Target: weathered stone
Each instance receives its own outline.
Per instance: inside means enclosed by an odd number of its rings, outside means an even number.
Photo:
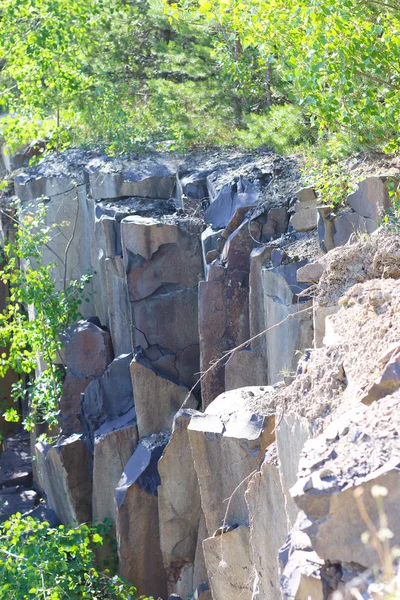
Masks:
[[[174,244],[178,243],[179,229],[174,223],[163,223],[159,220],[153,218],[135,215],[124,218],[121,222],[121,232],[124,255],[128,252],[134,255],[138,255],[147,261],[151,259],[154,253],[158,251],[160,247],[166,244]],[[125,259],[128,260],[128,255]]]
[[[107,421],[94,434],[93,481],[93,520],[99,522],[109,519],[115,525],[116,513],[114,493],[123,472],[126,464],[136,448],[137,442],[137,431],[135,413],[133,408],[129,413],[112,421]]]
[[[313,337],[312,326],[312,301],[300,300],[298,296],[308,286],[297,282],[297,270],[304,265],[306,261],[302,261],[262,270],[262,280],[264,293],[265,319],[265,328],[269,330],[266,338],[268,383],[272,384],[282,380],[282,373],[295,373],[300,354],[305,349],[311,346]]]
[[[178,198],[181,199],[182,195],[184,195],[191,199],[202,200],[207,200],[209,196],[207,184],[207,178],[210,174],[210,170],[200,170],[185,174],[178,180]]]
[[[296,483],[298,468],[301,452],[305,443],[311,436],[311,426],[307,419],[298,415],[293,413],[284,414],[277,428],[276,433],[277,448],[279,460],[278,464],[282,488],[285,498],[285,508],[287,517],[288,531],[294,525],[299,511],[289,491],[292,486]]]
[[[264,451],[274,440],[273,391],[253,387],[236,390],[224,393],[208,406],[205,412],[194,415],[188,428],[189,438],[200,488],[202,507],[205,517],[209,537],[225,522],[235,524],[248,522],[248,511],[244,496],[245,489],[244,485],[232,495],[237,486],[256,468]],[[263,409],[259,408],[261,399],[265,402]],[[226,500],[232,496],[227,508]]]
[[[158,468],[161,480],[161,485],[158,489],[158,498],[160,533],[160,545],[165,568],[168,576],[169,593],[176,592],[186,598],[193,592],[193,573],[201,509],[200,495],[196,472],[194,467],[187,430],[188,425],[195,411],[188,409],[182,409],[175,415],[171,438],[158,464]]]
[[[77,417],[80,411],[81,395],[90,382],[101,377],[112,359],[112,351],[110,334],[92,321],[80,321],[67,330],[64,339],[65,362],[67,367],[67,377],[64,383],[60,407],[62,428],[65,433],[80,432],[81,426]]]
[[[165,162],[157,157],[153,157],[149,159],[121,161],[104,158],[95,159],[88,164],[87,169],[89,174],[90,192],[94,199],[116,198],[132,196],[157,199],[167,199],[171,197],[176,183],[175,178],[177,165]]]
[[[245,349],[231,354],[225,366],[224,373],[225,387],[225,391],[233,390],[242,387],[250,386],[255,384],[259,384],[259,381],[254,381],[258,378],[254,371],[255,371],[253,363],[256,359],[253,351],[249,349]],[[266,372],[264,382],[267,377]]]
[[[266,219],[262,226],[262,230],[261,241],[266,242],[278,237],[286,232],[288,227],[288,221],[289,219],[287,206],[278,206],[272,208],[268,211]]]
[[[37,464],[49,504],[63,524],[88,523],[92,518],[92,507],[91,503],[92,491],[91,464],[91,456],[85,444],[81,435],[75,434],[67,438],[62,438],[54,445],[37,443],[35,448]]]
[[[348,196],[347,201],[353,210],[360,215],[366,218],[377,222],[388,209],[390,206],[390,201],[385,177],[369,177],[359,183],[357,190]]]
[[[290,219],[290,223],[296,231],[301,232],[309,231],[317,227],[318,214],[317,207],[317,198],[313,189],[314,188],[304,188],[296,193],[298,200],[295,206],[295,212]]]
[[[235,271],[226,275],[227,281],[215,281],[199,282],[199,320],[200,342],[200,369],[203,374],[207,372],[202,378],[201,384],[203,407],[207,407],[225,388],[225,360],[220,360],[224,353],[249,339],[248,306],[248,288],[242,285],[249,275],[245,272]],[[218,364],[211,368],[211,364],[218,359]]]
[[[130,368],[133,386],[135,393],[135,405],[137,415],[139,438],[163,431],[171,430],[174,417],[184,403],[187,408],[197,408],[197,401],[186,387],[156,371],[148,360],[137,354],[131,363]]]
[[[234,215],[237,209],[245,207],[251,208],[256,205],[260,195],[260,185],[259,181],[253,182],[244,177],[239,176],[236,181],[222,187],[214,198],[210,195],[212,201],[210,206],[206,211],[204,215],[205,221],[211,224],[214,229],[225,228]],[[208,182],[211,180],[208,177]]]
[[[310,263],[306,264],[298,269],[297,274],[297,281],[303,283],[305,282],[314,283],[318,282],[325,270],[325,265],[320,262]]]
[[[131,415],[134,406],[133,391],[129,368],[130,363],[132,359],[132,354],[126,354],[114,359],[102,377],[97,380],[92,382],[85,390],[81,410],[81,419],[87,436],[87,440],[93,444],[94,438],[94,432],[100,428],[104,423],[113,421],[125,415]]]
[[[306,599],[319,600],[324,600],[327,596],[327,590],[321,575],[321,569],[324,563],[317,554],[313,551],[309,537],[300,529],[303,518],[300,514],[300,517],[279,554],[282,572],[281,585],[281,589],[284,600],[302,600]]]
[[[371,234],[378,228],[378,224],[375,220],[366,218],[354,212],[346,212],[338,216],[334,221],[334,226],[335,230],[334,237],[334,243],[335,247],[341,246],[347,243],[353,233],[367,234]]]
[[[203,511],[201,513],[198,531],[195,555],[193,574],[193,587],[196,588],[208,581],[208,577],[205,562],[202,541],[208,537],[205,519]]]
[[[132,333],[130,325],[130,308],[125,277],[125,270],[122,256],[105,259],[105,272],[107,292],[108,312],[109,325],[113,348],[115,356],[132,352]]]
[[[380,374],[372,384],[368,387],[363,389],[360,398],[363,403],[368,405],[375,401],[380,399],[392,393],[400,388],[400,346],[396,343],[379,362],[382,366],[382,370]]]
[[[325,252],[327,252],[335,247],[334,238],[335,229],[334,226],[335,213],[333,213],[331,207],[322,205],[317,207],[318,213],[318,218],[317,225],[320,244],[321,249]]]
[[[161,484],[157,464],[168,441],[168,436],[164,434],[158,434],[144,439],[140,441],[137,448],[126,466],[115,493],[117,508],[117,519],[116,524],[120,575],[135,585],[139,595],[145,594],[157,597],[167,597],[167,577],[164,567],[160,547],[157,488]]]
[[[211,537],[203,541],[204,552],[211,590],[213,600],[226,600],[230,598],[240,598],[244,600],[251,600],[253,579],[252,567],[249,549],[249,528],[245,525],[241,525],[228,532],[215,537]]]
[[[280,577],[278,561],[278,553],[287,536],[287,525],[284,496],[282,490],[278,468],[266,459],[262,464],[260,469],[250,480],[246,493],[246,499],[249,511],[250,529],[250,542],[252,561],[255,571],[255,577],[252,600],[263,600],[267,598],[280,598]]]
[[[250,221],[246,218],[233,233],[231,233],[228,238],[224,247],[221,258],[224,263],[226,263],[228,269],[231,269],[248,272],[250,271],[250,255],[255,243],[258,239],[253,235],[249,229]]]
[[[361,405],[333,422],[325,432],[305,445],[300,462],[298,480],[291,492],[298,507],[306,512],[307,522],[301,529],[309,535],[313,548],[321,559],[332,562],[353,563],[369,568],[377,564],[379,560],[373,545],[360,543],[361,536],[366,529],[360,506],[361,502],[373,528],[381,528],[379,501],[373,496],[382,490],[387,529],[392,532],[388,544],[392,547],[400,543],[400,524],[396,514],[400,496],[400,443],[398,437],[398,430],[400,423],[400,391],[375,402],[368,408]],[[335,432],[330,431],[334,426]]]

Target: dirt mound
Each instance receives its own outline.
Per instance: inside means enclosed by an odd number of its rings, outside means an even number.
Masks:
[[[333,249],[321,261],[325,266],[325,270],[320,280],[316,297],[319,305],[332,305],[337,304],[340,298],[351,287],[357,283],[361,283],[372,279],[391,278],[396,279],[400,278],[400,236],[396,233],[380,229],[367,240],[362,239],[351,244]]]

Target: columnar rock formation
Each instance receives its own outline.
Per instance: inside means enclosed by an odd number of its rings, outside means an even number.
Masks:
[[[57,258],[54,276],[59,286],[91,269],[95,272],[83,318],[65,333],[66,371],[60,417],[61,437],[54,445],[36,444],[38,483],[62,523],[110,519],[116,535],[120,573],[136,586],[140,594],[221,600],[328,599],[336,589],[345,597],[353,578],[378,562],[375,550],[359,543],[365,528],[353,490],[363,490],[363,503],[375,526],[380,518],[371,491],[375,483],[387,489],[393,545],[400,543],[399,521],[393,518],[399,489],[397,440],[400,334],[400,243],[397,236],[381,228],[365,240],[352,232],[375,232],[381,212],[389,207],[385,176],[371,177],[362,182],[341,211],[320,206],[314,190],[301,187],[293,161],[268,153],[256,159],[249,156],[195,155],[183,160],[167,154],[120,160],[70,150],[64,157],[51,158],[15,177],[15,192],[25,204],[47,197],[48,220],[63,219],[62,235],[54,241]],[[105,558],[110,549],[105,547],[98,557]]]

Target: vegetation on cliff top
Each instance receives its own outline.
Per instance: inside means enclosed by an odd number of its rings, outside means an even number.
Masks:
[[[342,154],[358,148],[376,148],[397,151],[399,142],[398,126],[400,114],[400,9],[395,2],[375,0],[148,0],[90,0],[83,3],[60,0],[3,0],[0,9],[0,112],[10,115],[3,120],[3,132],[9,144],[45,137],[57,148],[74,143],[102,146],[114,154],[142,148],[182,148],[233,145],[252,147],[271,144],[281,151],[318,143],[329,156]]]

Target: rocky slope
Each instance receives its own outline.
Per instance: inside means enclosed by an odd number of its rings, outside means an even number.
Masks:
[[[386,173],[364,179],[340,211],[321,206],[312,188],[301,188],[296,160],[267,153],[256,158],[249,155],[157,155],[119,160],[73,150],[14,174],[15,193],[26,206],[47,197],[48,220],[59,222],[63,234],[52,241],[54,252],[43,260],[69,256],[55,265],[54,276],[59,285],[90,270],[94,273],[83,320],[69,328],[65,343],[66,374],[60,414],[61,436],[54,445],[36,443],[36,483],[63,524],[110,518],[117,538],[120,573],[136,585],[140,593],[165,599],[172,593],[182,598],[259,600],[348,598],[356,585],[368,597],[368,586],[374,585],[370,569],[380,561],[373,543],[362,544],[366,510],[373,527],[379,527],[380,511],[373,494],[375,484],[387,489],[386,508],[393,547],[400,542],[396,505],[399,495],[397,421],[400,380],[400,235],[378,227],[381,213],[390,207]],[[3,239],[7,238],[7,216],[2,215]]]

